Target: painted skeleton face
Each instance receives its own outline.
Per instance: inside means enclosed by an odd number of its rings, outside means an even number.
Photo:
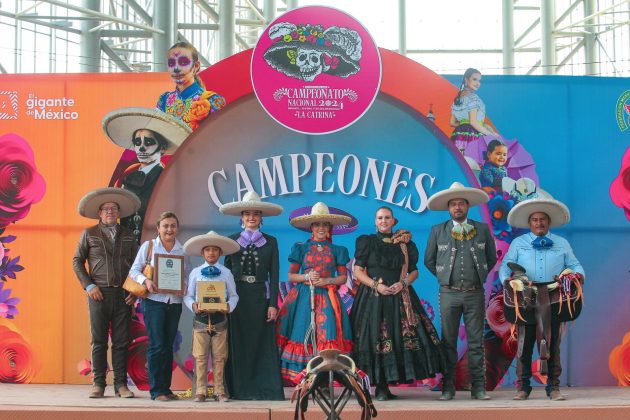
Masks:
[[[194,77],[200,66],[199,62],[193,61],[192,52],[185,48],[178,47],[169,50],[167,60],[167,67],[172,79],[179,90],[183,89],[191,85],[194,81]]]
[[[300,47],[297,49],[296,64],[299,68],[302,79],[308,82],[313,81],[323,70],[323,65],[322,52],[314,49]]]
[[[153,131],[144,129],[136,131],[132,140],[138,161],[143,165],[147,165],[152,163],[161,158],[162,151]]]

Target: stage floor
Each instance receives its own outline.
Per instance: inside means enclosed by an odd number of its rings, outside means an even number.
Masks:
[[[157,402],[149,400],[148,393],[132,389],[138,397],[133,399],[114,398],[111,385],[106,391],[106,399],[87,399],[88,385],[28,385],[0,384],[0,420],[55,420],[81,418],[93,420],[140,420],[145,418],[174,420],[183,419],[207,419],[209,414],[222,420],[292,419],[294,406],[288,401],[233,401],[226,403],[209,402],[196,403],[191,400],[181,400],[169,402]],[[421,388],[406,388],[392,389],[400,398],[394,401],[375,402],[378,413],[377,419],[390,419],[401,420],[421,418],[425,420],[440,419],[481,419],[485,420],[494,419],[548,419],[560,420],[565,418],[573,420],[584,419],[630,419],[630,388],[616,387],[574,388],[561,389],[567,397],[566,401],[552,402],[545,397],[544,388],[535,388],[528,401],[515,401],[511,399],[514,393],[513,389],[490,392],[492,400],[488,401],[471,400],[468,392],[459,392],[454,400],[447,402],[438,401],[439,393]],[[352,398],[343,413],[343,420],[359,418],[358,404]],[[311,401],[306,419],[324,419],[323,413]],[[285,396],[290,397],[293,389],[285,388]]]

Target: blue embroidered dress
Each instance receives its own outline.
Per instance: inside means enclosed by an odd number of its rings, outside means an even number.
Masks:
[[[308,350],[303,346],[311,323],[310,288],[309,283],[298,283],[288,294],[279,312],[277,328],[277,337],[280,354],[282,381],[287,385],[294,385],[293,379],[306,367],[307,363],[313,356],[312,344],[308,343]],[[317,350],[335,348],[349,355],[352,350],[352,337],[349,317],[343,306],[335,285],[315,287],[315,314]],[[288,258],[292,266],[299,265],[300,274],[313,269],[318,271],[322,278],[333,277],[346,272],[345,266],[349,261],[348,250],[344,247],[325,242],[309,241],[302,243],[295,243]]]
[[[181,92],[177,90],[163,93],[158,100],[156,108],[182,120],[192,129],[195,130],[203,119],[212,113],[221,109],[225,106],[226,102],[224,97],[212,91],[206,91],[196,81]],[[207,100],[209,104],[203,104],[197,113],[190,113],[194,103],[199,103],[200,100]]]
[[[504,166],[499,167],[492,163],[493,162],[486,161],[483,166],[479,176],[480,185],[483,187],[491,187],[500,193],[502,190],[502,179],[508,175],[506,167]]]

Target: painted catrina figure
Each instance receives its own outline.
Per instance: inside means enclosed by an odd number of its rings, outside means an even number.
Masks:
[[[247,192],[241,201],[225,204],[219,208],[222,214],[240,217],[243,230],[229,237],[240,244],[239,252],[226,256],[224,265],[233,272],[240,303],[230,315],[229,356],[226,371],[226,382],[231,399],[240,400],[284,400],[284,393],[280,375],[280,368],[275,337],[275,322],[278,311],[279,269],[279,256],[276,238],[260,231],[264,216],[278,216],[283,210],[282,206],[262,201],[256,192]]]
[[[287,386],[294,385],[295,378],[306,366],[308,361],[322,349],[336,349],[349,355],[352,350],[352,341],[349,318],[337,291],[338,287],[346,282],[347,278],[346,264],[350,261],[348,251],[345,247],[333,244],[331,240],[332,226],[350,223],[351,218],[345,215],[331,214],[326,204],[319,202],[312,207],[310,214],[296,217],[289,222],[296,228],[311,228],[312,236],[308,241],[294,244],[289,257],[290,266],[289,281],[296,283],[295,287],[290,291],[282,305],[278,318],[277,337],[280,354],[281,371],[283,381]]]
[[[206,89],[198,74],[200,68],[199,53],[193,45],[187,42],[178,42],[167,51],[167,69],[175,85],[175,90],[164,93],[159,97],[156,108],[184,121],[192,130],[196,130],[201,122],[209,115],[223,108],[226,103],[225,98],[217,93]]]
[[[190,128],[178,120],[165,113],[155,109],[134,107],[118,109],[107,114],[102,121],[103,130],[110,140],[117,145],[135,152],[138,162],[133,164],[126,168],[122,177],[115,181],[115,186],[127,189],[137,195],[141,202],[140,210],[130,216],[121,218],[121,225],[131,229],[139,244],[141,236],[144,218],[153,189],[164,168],[161,156],[173,154],[191,132]]]

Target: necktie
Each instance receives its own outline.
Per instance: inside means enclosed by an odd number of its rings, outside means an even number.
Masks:
[[[203,268],[201,271],[202,276],[203,276],[207,278],[213,278],[219,276],[221,272],[219,268],[215,267],[215,266],[210,265],[208,266]]]
[[[259,248],[263,246],[266,242],[266,240],[262,233],[259,230],[255,231],[243,230],[240,235],[237,241],[241,246],[245,248],[252,244]]]
[[[547,249],[552,247],[553,245],[553,241],[549,238],[545,236],[539,237],[541,236],[537,237],[532,241],[532,245],[534,249]]]
[[[476,232],[475,227],[472,225],[464,222],[454,226],[452,230],[452,235],[454,239],[459,240],[470,240],[475,236]]]

